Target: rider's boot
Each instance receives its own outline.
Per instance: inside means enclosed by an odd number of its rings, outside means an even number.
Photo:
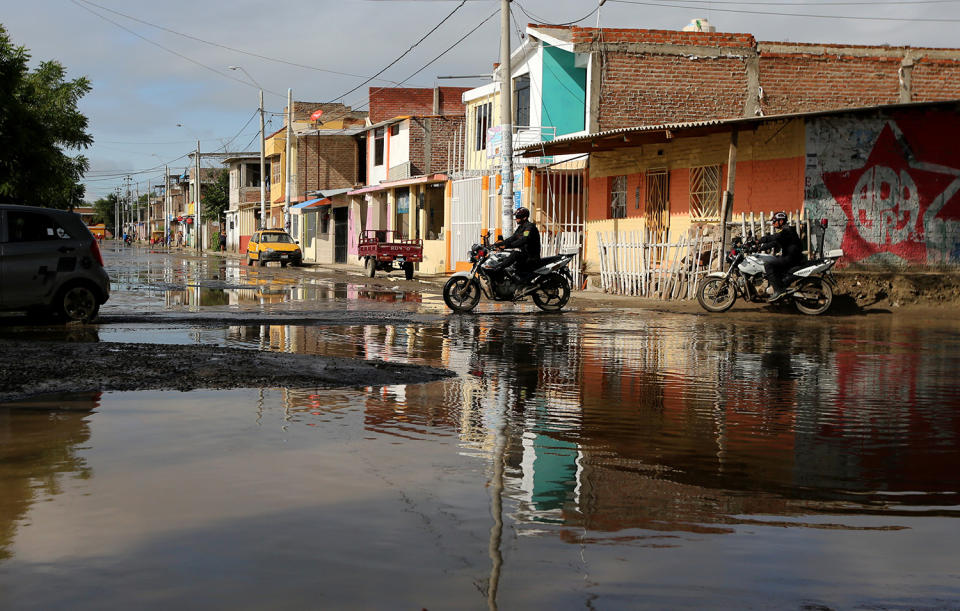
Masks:
[[[769,296],[768,302],[773,303],[783,297],[785,289],[781,280],[778,274],[766,274],[766,278],[769,284],[773,289],[773,293]]]

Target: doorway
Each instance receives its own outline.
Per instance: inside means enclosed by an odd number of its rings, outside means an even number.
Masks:
[[[348,207],[333,208],[334,224],[334,263],[347,263],[348,239]]]

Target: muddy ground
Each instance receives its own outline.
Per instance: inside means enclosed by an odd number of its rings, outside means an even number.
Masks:
[[[169,390],[215,389],[283,386],[293,388],[361,387],[429,382],[456,375],[450,371],[432,367],[309,355],[252,351],[220,347],[114,343],[2,341],[0,347],[0,403],[46,393],[92,391]]]

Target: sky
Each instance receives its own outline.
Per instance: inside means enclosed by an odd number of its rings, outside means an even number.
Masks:
[[[1,1],[0,20],[14,44],[28,48],[34,68],[40,61],[55,60],[64,65],[70,79],[87,76],[93,88],[79,103],[95,143],[82,153],[90,159],[86,199],[92,201],[127,183],[142,192],[162,182],[164,164],[182,172],[199,140],[201,152],[259,151],[258,90],[263,87],[268,120],[267,135],[281,126],[288,87],[296,100],[316,102],[339,101],[366,111],[368,87],[480,86],[490,78],[444,79],[438,77],[488,75],[499,56],[499,0],[276,0],[269,2],[206,0],[36,0],[28,2]],[[600,8],[594,0],[514,0],[513,45],[527,23],[565,23],[580,19],[579,25],[623,28],[680,29],[694,18],[706,18],[721,32],[750,33],[758,40],[926,47],[960,47],[960,0],[714,0],[607,0]],[[377,79],[362,83],[390,65]]]

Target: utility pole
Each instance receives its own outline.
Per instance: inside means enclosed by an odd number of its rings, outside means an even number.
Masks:
[[[114,236],[114,240],[116,240],[118,236],[119,232],[120,220],[120,188],[115,186],[115,198],[114,203],[115,213]]]
[[[259,230],[267,227],[266,222],[266,194],[265,171],[265,126],[264,115],[263,90],[260,88],[259,97],[260,131],[260,204],[261,217]]]
[[[500,110],[502,146],[501,151],[502,221],[502,236],[507,237],[513,218],[513,170],[512,129],[512,102],[510,26],[510,0],[501,0],[501,5],[500,96]]]
[[[164,204],[163,208],[164,212],[164,221],[163,225],[164,229],[164,244],[169,247],[170,221],[171,212],[170,211],[169,188],[169,173],[168,166],[164,165]]]
[[[201,169],[200,162],[200,142],[198,139],[196,152],[195,167],[196,172],[194,229],[197,252],[202,252],[201,208],[201,178],[200,173]]]
[[[288,88],[287,105],[287,123],[285,153],[285,168],[286,176],[284,194],[285,192],[283,219],[283,229],[288,230],[290,221],[289,210],[291,199],[290,194],[292,181],[291,174],[291,156],[293,131],[292,126],[293,117],[292,100],[292,89]]]

